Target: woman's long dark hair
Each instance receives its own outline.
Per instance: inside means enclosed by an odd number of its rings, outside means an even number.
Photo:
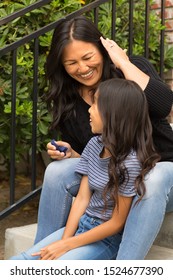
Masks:
[[[62,63],[62,54],[65,47],[72,39],[78,40],[91,43],[96,46],[99,51],[103,57],[103,61],[104,67],[102,75],[102,79],[103,81],[111,78],[117,74],[113,74],[113,69],[112,64],[107,52],[100,41],[100,37],[103,36],[93,22],[83,16],[80,16],[73,19],[69,20],[62,19],[58,24],[55,29],[52,40],[50,51],[48,56],[46,65],[47,73],[47,77],[49,81],[49,93],[45,97],[49,109],[52,113],[53,117],[52,128],[56,128],[60,122],[61,118],[67,118],[73,111],[74,106],[78,95],[78,91],[81,85],[78,81],[75,80],[67,74]]]
[[[103,127],[102,140],[105,147],[110,151],[111,155],[109,166],[109,181],[104,192],[106,196],[108,189],[117,203],[118,191],[118,186],[124,182],[125,186],[128,182],[128,173],[124,165],[124,161],[132,150],[136,151],[138,159],[141,165],[141,171],[135,182],[137,191],[139,195],[139,201],[141,200],[145,193],[144,177],[153,167],[160,158],[154,148],[152,137],[152,127],[149,116],[147,100],[143,91],[135,82],[123,79],[114,78],[100,83],[98,90],[99,94],[98,101],[98,107],[103,123]]]

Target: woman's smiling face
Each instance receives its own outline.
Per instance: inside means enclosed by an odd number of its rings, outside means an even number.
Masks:
[[[103,66],[103,58],[101,54],[94,44],[77,40],[74,40],[71,42],[64,48],[62,58],[62,62],[66,71],[71,77],[79,82],[84,85],[89,87],[93,87],[97,85],[100,81],[102,76]]]

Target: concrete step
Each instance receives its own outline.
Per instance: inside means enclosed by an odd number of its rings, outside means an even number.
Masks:
[[[168,248],[155,245],[153,245],[150,250],[145,259],[146,260],[173,260],[173,249]]]
[[[5,244],[4,255],[4,259],[7,260],[12,256],[19,254],[23,251],[27,250],[29,248],[33,245],[36,232],[37,228],[37,224],[35,223],[36,224],[32,224],[24,226],[10,228],[6,229],[5,234]]]
[[[157,236],[156,241],[155,239],[154,245],[159,245],[157,246],[165,247],[173,249],[173,212],[169,213],[166,213],[162,226],[158,235]]]
[[[9,259],[11,256],[16,255],[32,246],[34,241],[36,231],[37,227],[37,224],[32,224],[30,225],[25,226],[10,228],[6,229],[5,236],[5,246],[4,259]],[[165,260],[169,259],[173,260],[173,211],[172,213],[166,214],[162,227],[158,235],[154,244],[146,257],[146,259],[151,260],[157,260],[161,259]]]

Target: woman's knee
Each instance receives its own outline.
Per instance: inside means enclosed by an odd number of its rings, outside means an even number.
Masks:
[[[50,163],[47,167],[45,171],[43,183],[43,189],[45,190],[49,190],[49,189],[53,190],[55,188],[56,190],[63,187],[68,190],[69,189],[75,185],[79,185],[81,178],[81,176],[75,172],[76,166],[80,159],[76,158],[74,159],[66,159],[59,161],[54,161]]]
[[[148,198],[152,196],[158,196],[163,195],[168,196],[171,189],[173,185],[173,163],[171,162],[158,162],[155,167],[147,174],[145,179],[146,193],[144,197],[144,198]]]
[[[63,176],[64,174],[67,175],[69,173],[74,172],[79,161],[79,158],[72,158],[74,159],[69,158],[71,159],[66,159],[59,161],[54,161],[49,164],[46,169],[45,174],[46,177],[50,177],[57,174],[60,175],[62,174]]]

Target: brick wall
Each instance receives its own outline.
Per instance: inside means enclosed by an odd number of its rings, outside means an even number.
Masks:
[[[165,24],[166,28],[165,32],[168,39],[168,43],[171,44],[173,44],[173,0],[165,0]],[[157,13],[160,13],[161,1],[162,0],[155,0],[155,4],[152,7],[152,9],[155,9]]]
[[[165,27],[166,25],[165,35],[166,35],[168,40],[168,44],[172,46],[173,44],[173,0],[165,0]],[[166,82],[171,88],[173,91],[173,69],[170,69],[165,75],[165,80]],[[157,13],[160,13],[161,1],[162,0],[155,0],[155,4],[151,7],[156,10]],[[168,117],[169,122],[173,123],[173,106],[169,116]]]
[[[165,25],[166,27],[165,34],[167,37],[168,41],[168,45],[173,45],[173,0],[165,0]],[[166,81],[171,87],[173,90],[173,69],[172,69],[165,75],[165,79]],[[151,7],[159,14],[160,13],[161,1],[162,0],[155,0],[155,4]]]

